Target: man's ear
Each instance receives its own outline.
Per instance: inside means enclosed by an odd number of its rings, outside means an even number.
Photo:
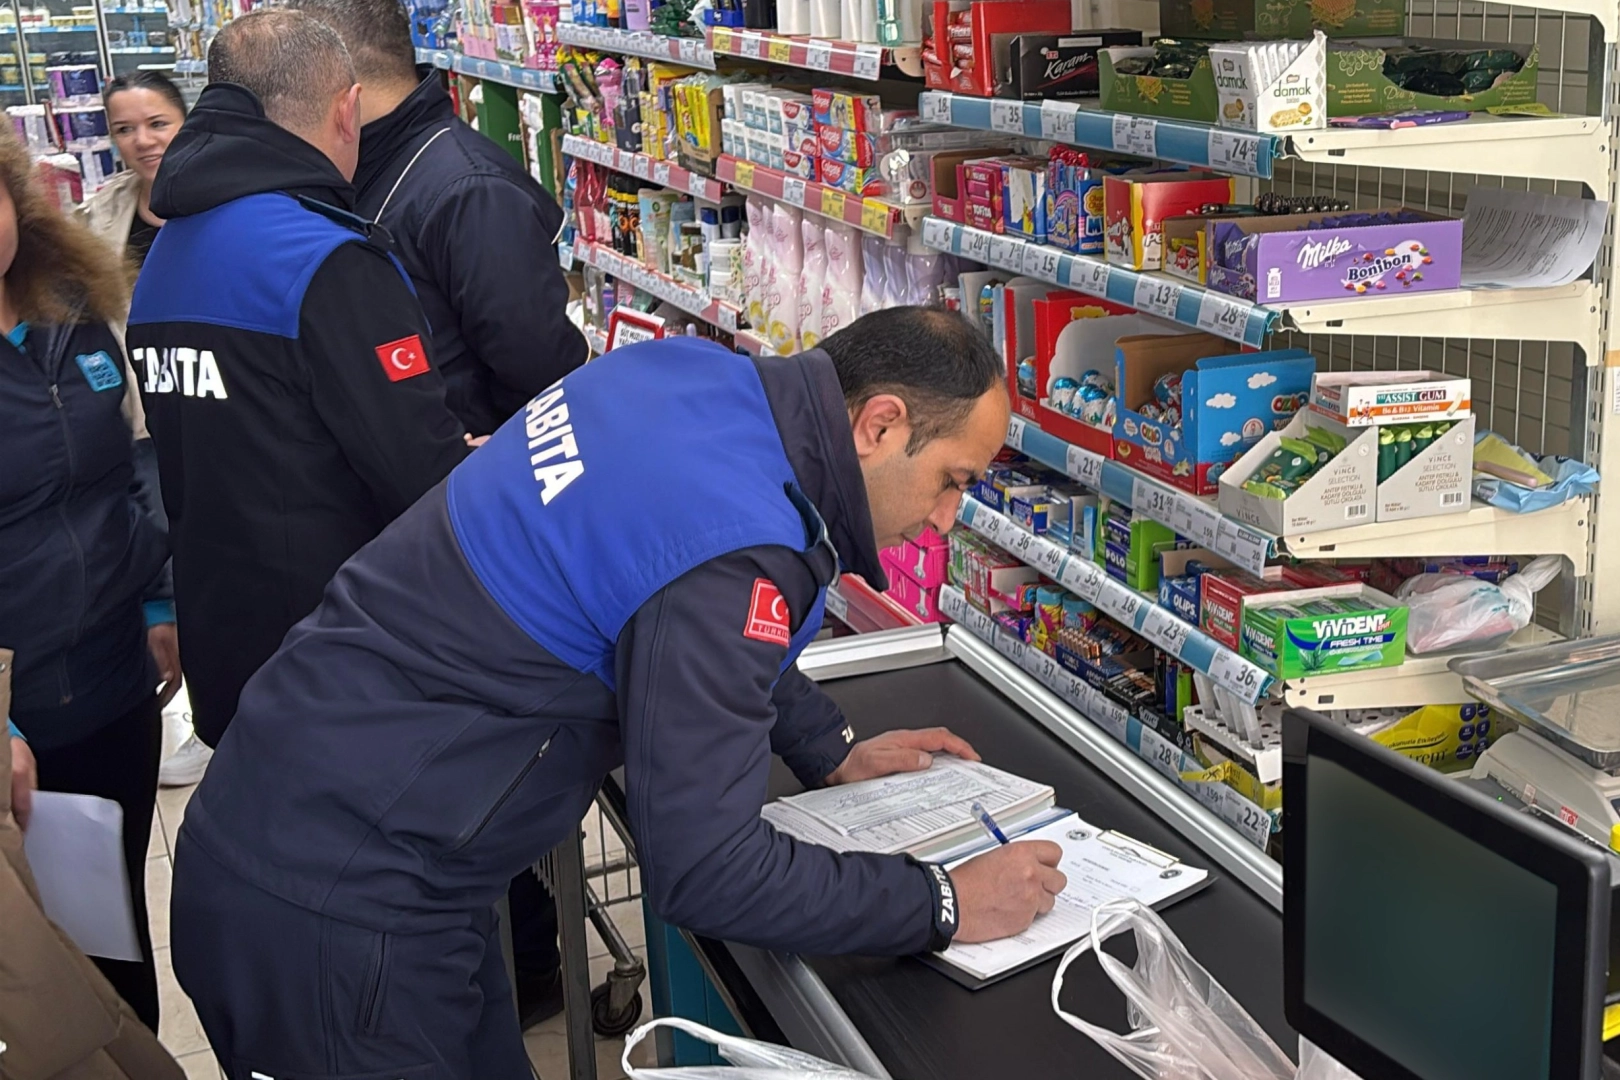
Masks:
[[[358,141],[361,126],[359,100],[363,88],[357,82],[341,95],[337,102],[335,117],[339,132],[346,143]]]
[[[851,417],[851,425],[858,457],[865,459],[875,455],[888,452],[894,446],[904,446],[910,437],[909,413],[905,400],[894,394],[878,394],[867,400]]]

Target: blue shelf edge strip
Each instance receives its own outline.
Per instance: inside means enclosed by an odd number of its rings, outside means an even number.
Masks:
[[[1280,140],[1275,136],[1242,132],[1196,122],[1147,117],[1131,117],[1143,133],[1151,124],[1156,147],[1153,158],[1263,178],[1271,178]],[[1086,147],[1146,156],[1139,146],[1116,145],[1115,117],[1125,115],[1084,107],[1073,113],[1072,133],[1061,130],[1043,135],[1042,102],[1008,102],[933,91],[923,93],[922,98],[948,99],[951,125],[989,130],[1005,130],[992,124],[993,105],[1005,110],[1016,104],[1021,105],[1022,135]],[[1210,134],[1218,131],[1230,146],[1243,148],[1237,159],[1211,163]],[[925,118],[930,115],[928,106],[920,100],[919,110]]]
[[[1055,255],[1055,273],[1034,272],[1026,266],[1020,272],[1066,288],[1073,288],[1139,310],[1136,300],[1138,283],[1145,280],[1175,291],[1175,322],[1257,348],[1261,348],[1278,312],[1224,294],[1213,293],[1223,309],[1243,316],[1241,336],[1216,326],[1200,325],[1200,319],[1205,295],[1213,291],[1160,274],[1143,273],[1116,266],[1107,266],[1105,290],[1099,294],[1081,278],[1092,264],[1102,264],[1103,260],[1093,256],[1080,256],[1016,237],[992,237],[991,244],[1009,244],[1036,250],[1044,255]],[[967,237],[989,236],[979,230],[937,218],[926,218],[923,224],[924,244],[997,267],[997,262],[965,250]],[[943,226],[951,229],[948,244],[929,239]]]
[[[470,57],[448,50],[416,49],[417,63],[429,64],[443,70],[453,70],[459,73],[523,89],[550,94],[555,88],[553,73],[485,59]]]

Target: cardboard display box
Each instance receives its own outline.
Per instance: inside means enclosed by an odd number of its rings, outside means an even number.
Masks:
[[[1206,274],[1209,287],[1259,303],[1329,300],[1460,288],[1463,221],[1416,211],[1422,220],[1399,224],[1336,228],[1308,227],[1328,215],[1310,214],[1247,217],[1227,220],[1246,236],[1255,238],[1252,259],[1246,255],[1244,271],[1211,264]],[[1208,251],[1217,252],[1217,224],[1208,224]]]
[[[1327,105],[1329,117],[1375,115],[1421,110],[1462,110],[1475,111],[1534,103],[1537,99],[1539,56],[1536,46],[1455,42],[1432,39],[1405,39],[1397,41],[1363,41],[1330,47],[1327,66]],[[1468,50],[1505,49],[1518,53],[1525,61],[1520,71],[1504,77],[1488,89],[1480,92],[1453,96],[1418,94],[1400,87],[1384,76],[1385,47],[1402,44],[1425,45],[1442,50]]]
[[[993,36],[993,55],[995,79],[995,96],[1022,100],[1071,99],[1099,96],[1098,55],[1104,47],[1142,45],[1142,33],[1136,30],[1088,30],[1069,34],[999,34]]]
[[[982,97],[991,97],[995,89],[994,36],[1002,34],[1029,33],[1065,34],[1072,28],[1071,0],[974,0],[966,4],[961,0],[934,0],[931,38],[945,62],[924,60],[924,75],[926,88],[946,90]],[[965,9],[969,11],[973,60],[968,66],[949,67],[952,43],[944,38],[953,11],[959,13]]]
[[[1427,371],[1395,372],[1319,372],[1313,380],[1309,402],[1310,409],[1349,427],[1457,419],[1470,413],[1472,379],[1453,377]]]
[[[1113,65],[1116,60],[1143,55],[1152,55],[1151,46],[1105,48],[1099,55],[1100,105],[1105,110],[1215,124],[1219,114],[1219,103],[1211,66],[1207,57],[1200,60],[1189,78],[1184,80],[1117,74]]]
[[[1051,405],[1051,386],[1054,379],[1064,377],[1080,380],[1089,368],[1111,375],[1106,365],[1097,363],[1098,358],[1112,355],[1117,340],[1125,336],[1161,333],[1191,333],[1151,316],[1143,315],[1114,303],[1071,292],[1054,291],[1035,304],[1036,345],[1033,396],[1025,394],[1014,378],[1013,393],[1014,410],[1032,419],[1048,433],[1109,459],[1114,456],[1114,406],[1111,402],[1096,425]]]
[[[1205,334],[1122,337],[1116,344],[1117,413],[1114,434],[1116,458],[1141,471],[1194,494],[1213,494],[1225,469],[1268,432],[1287,423],[1306,401],[1316,359],[1303,349],[1230,355],[1233,344]],[[1182,419],[1179,433],[1169,424],[1147,418],[1137,410],[1154,399],[1154,381],[1172,372],[1182,374]]]
[[[1161,268],[1164,246],[1162,222],[1188,214],[1207,204],[1225,204],[1233,201],[1233,178],[1205,172],[1187,171],[1166,171],[1109,176],[1104,179],[1105,228],[1104,233],[1105,256],[1109,262],[1135,270],[1156,270]]]
[[[1405,32],[1405,0],[1159,0],[1161,34],[1171,37],[1233,40],[1251,37],[1266,39],[1303,38],[1316,28],[1332,36],[1397,36]]]

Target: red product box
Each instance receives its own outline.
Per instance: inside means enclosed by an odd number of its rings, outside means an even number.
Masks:
[[[1289,591],[1299,587],[1283,581],[1265,581],[1238,570],[1208,571],[1200,576],[1200,613],[1201,629],[1212,638],[1233,651],[1239,651],[1244,598]]]
[[[1160,270],[1163,264],[1163,221],[1197,211],[1204,204],[1226,204],[1232,202],[1234,189],[1232,178],[1204,172],[1159,172],[1104,177],[1104,250],[1107,261],[1136,270]]]
[[[1062,34],[1070,31],[1073,21],[1070,0],[936,0],[932,6],[934,34],[933,49],[925,50],[924,74],[927,87],[986,97],[992,96],[995,90],[994,53],[994,35],[1033,32]],[[953,59],[953,41],[946,36],[954,13],[959,17],[966,10],[972,61],[959,67]]]
[[[979,229],[1000,233],[1005,230],[1001,216],[991,207],[981,203],[969,202],[965,207],[966,224]]]
[[[1053,362],[1058,349],[1058,339],[1069,325],[1076,320],[1135,314],[1133,310],[1109,301],[1070,291],[1055,290],[1033,301],[1035,324],[1034,358],[1035,362],[1035,383],[1033,387],[1021,386],[1017,380],[1017,361],[1008,360],[1009,390],[1013,411],[1035,422],[1050,434],[1108,458],[1114,457],[1114,440],[1112,426],[1094,426],[1044,404],[1053,375]],[[1020,347],[1016,353],[1028,352]]]
[[[825,127],[861,132],[878,132],[882,130],[882,104],[879,95],[823,88],[812,90],[812,103],[814,123],[818,129]]]

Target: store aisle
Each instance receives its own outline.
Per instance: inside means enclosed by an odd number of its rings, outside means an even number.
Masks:
[[[160,1041],[179,1061],[190,1080],[223,1080],[191,1003],[175,980],[170,963],[169,938],[169,910],[173,844],[194,787],[160,789],[150,842],[146,873],[151,929],[158,967],[161,1011]],[[524,1038],[530,1060],[542,1080],[563,1080],[568,1074],[568,1060],[563,1016],[559,1015],[529,1031]],[[643,926],[637,903],[610,908],[622,934],[645,963]],[[597,1040],[596,1053],[599,1080],[622,1080],[624,1074],[620,1066],[623,1039]],[[612,965],[612,958],[592,928],[586,929],[590,944],[592,986],[599,984]],[[622,849],[615,840],[599,841],[602,827],[599,814],[594,808],[587,820],[587,862],[602,848],[614,853]],[[173,731],[165,731],[165,753],[171,752],[185,732]],[[184,714],[186,706],[183,691],[168,711]],[[652,1015],[649,990],[643,983],[644,1018]]]

